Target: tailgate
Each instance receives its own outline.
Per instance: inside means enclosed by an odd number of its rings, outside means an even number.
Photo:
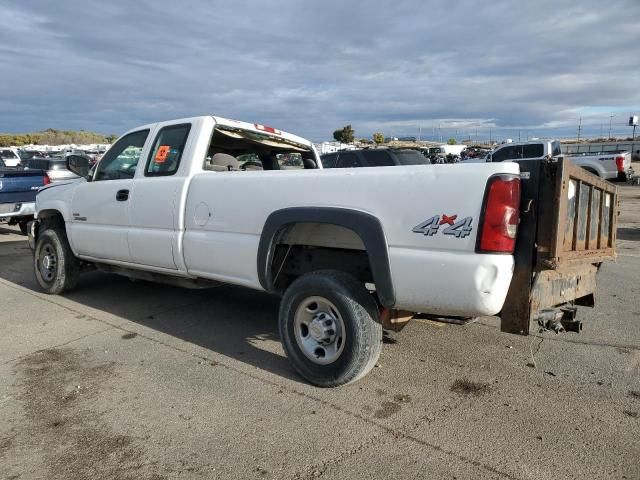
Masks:
[[[33,202],[40,187],[44,185],[44,173],[39,171],[4,170],[0,172],[0,203]]]

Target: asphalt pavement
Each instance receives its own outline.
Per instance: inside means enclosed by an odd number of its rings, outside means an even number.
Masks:
[[[385,346],[377,367],[359,383],[336,389],[317,389],[296,376],[284,355],[277,334],[278,297],[227,285],[210,290],[186,290],[95,272],[84,274],[76,291],[58,297],[42,294],[33,279],[31,251],[17,229],[0,226],[0,479],[302,479],[306,478],[545,479],[640,479],[640,187],[623,187],[617,262],[605,264],[600,273],[596,308],[580,310],[584,333],[538,333],[525,337],[500,332],[497,319],[487,317],[465,327],[415,319],[402,332],[385,334]]]

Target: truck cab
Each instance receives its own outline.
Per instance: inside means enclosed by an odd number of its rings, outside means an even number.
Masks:
[[[561,151],[560,142],[556,140],[550,141],[540,141],[536,140],[532,141],[503,144],[495,149],[487,161],[496,162],[530,159],[542,159],[546,157],[555,157],[561,155]]]

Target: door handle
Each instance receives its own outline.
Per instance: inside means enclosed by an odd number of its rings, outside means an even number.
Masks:
[[[116,200],[119,201],[127,201],[129,197],[129,190],[125,189],[121,190],[119,190],[116,195]]]

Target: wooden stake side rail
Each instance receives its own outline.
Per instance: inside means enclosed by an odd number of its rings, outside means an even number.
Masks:
[[[528,335],[532,320],[536,320],[541,310],[552,308],[567,304],[579,304],[593,306],[595,298],[597,265],[603,261],[615,259],[615,246],[618,211],[618,195],[616,186],[574,165],[570,160],[561,158],[545,160],[520,160],[522,198],[520,222],[514,255],[515,264],[514,273],[505,304],[501,313],[501,329],[508,332]]]

